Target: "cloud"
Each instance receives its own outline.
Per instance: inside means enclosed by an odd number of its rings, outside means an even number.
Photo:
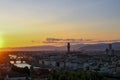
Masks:
[[[73,44],[78,43],[83,43],[88,42],[86,43],[94,41],[91,39],[77,39],[69,38],[65,39],[55,38],[48,38],[44,41],[42,42],[47,44],[51,43],[53,44],[56,43],[62,44],[65,43],[70,42],[71,43],[75,43]]]
[[[95,41],[98,43],[109,43],[116,42],[120,42],[119,38],[118,40],[101,40]]]
[[[55,38],[47,38],[46,41],[61,41],[63,39]]]
[[[29,42],[33,43],[40,43],[40,41],[36,40],[33,40]]]
[[[65,39],[59,38],[46,38],[45,42],[44,40],[43,43],[48,44],[63,44],[69,42],[75,44],[85,44],[98,43],[109,43],[116,42],[120,42],[119,38],[118,40],[101,40],[87,39],[79,39],[69,38]]]

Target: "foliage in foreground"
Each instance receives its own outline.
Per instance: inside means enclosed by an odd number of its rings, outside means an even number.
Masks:
[[[106,78],[102,75],[96,72],[92,73],[94,72],[86,71],[87,72],[83,71],[60,71],[62,72],[53,71],[49,77],[48,80],[106,80]]]

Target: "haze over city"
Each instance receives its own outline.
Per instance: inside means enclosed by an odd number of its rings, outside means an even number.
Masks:
[[[74,44],[104,43],[113,42],[119,42],[120,40],[120,12],[120,0],[0,0],[0,48],[17,47],[37,46],[48,45],[60,46],[66,44],[66,42],[70,42]]]

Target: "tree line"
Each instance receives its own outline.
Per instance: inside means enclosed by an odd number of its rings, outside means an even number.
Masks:
[[[48,80],[106,80],[106,78],[101,74],[97,72],[85,71],[61,71],[59,72],[54,70],[50,75],[48,78]]]

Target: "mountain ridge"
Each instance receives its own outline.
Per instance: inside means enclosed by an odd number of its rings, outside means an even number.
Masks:
[[[9,48],[6,50],[10,50],[15,51],[13,50],[22,51],[63,51],[67,50],[67,49],[66,45],[62,46],[54,46],[47,45],[43,46],[36,46],[22,47],[13,48]],[[101,50],[102,51],[106,49],[107,47],[108,49],[108,44],[110,43],[100,43],[98,44],[81,44],[71,45],[71,50],[74,51],[86,50],[87,51],[96,51]],[[112,43],[112,45],[113,49],[118,50],[120,50],[120,42],[114,42],[116,43]]]

